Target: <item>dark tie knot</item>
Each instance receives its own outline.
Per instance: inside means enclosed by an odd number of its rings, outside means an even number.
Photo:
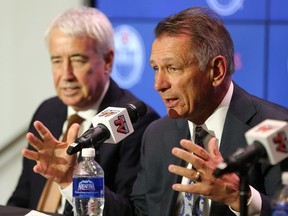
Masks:
[[[195,140],[194,142],[202,147],[204,147],[203,142],[204,138],[208,135],[208,132],[204,130],[201,126],[196,126],[195,131]]]

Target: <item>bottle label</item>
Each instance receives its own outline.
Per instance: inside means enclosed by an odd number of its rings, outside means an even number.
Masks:
[[[73,178],[73,197],[78,198],[100,198],[104,197],[104,178],[102,177],[77,177],[75,178]]]
[[[273,207],[272,210],[272,216],[284,216],[288,215],[288,207],[287,205],[279,204],[278,205]]]

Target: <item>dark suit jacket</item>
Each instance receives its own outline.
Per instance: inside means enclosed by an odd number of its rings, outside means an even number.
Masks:
[[[165,117],[152,123],[147,129],[143,137],[141,161],[142,168],[135,182],[130,200],[122,199],[122,205],[118,205],[118,212],[123,212],[123,214],[113,214],[113,210],[117,204],[112,201],[117,200],[114,193],[112,199],[110,199],[111,193],[107,194],[105,207],[107,211],[105,215],[115,215],[119,216],[136,215],[163,216],[175,216],[178,193],[171,189],[172,184],[181,182],[182,178],[169,172],[168,169],[169,164],[176,164],[185,166],[185,162],[173,156],[171,151],[174,146],[180,147],[179,142],[181,139],[190,137],[189,129],[187,120],[183,119],[173,120],[168,117]],[[241,89],[236,84],[235,86],[230,106],[227,115],[221,140],[220,150],[224,158],[232,154],[238,148],[247,146],[244,136],[245,132],[259,123],[266,119],[288,120],[288,109],[279,106],[260,99],[253,96]],[[257,164],[250,169],[249,176],[249,184],[261,192],[262,202],[262,215],[270,215],[270,204],[268,199],[281,185],[281,173],[283,169],[288,169],[284,162],[280,165],[272,166]],[[213,202],[211,208],[210,216],[223,216],[234,215],[229,209],[229,207],[220,203]],[[112,203],[114,208],[110,208]]]
[[[140,151],[141,139],[145,129],[151,122],[160,117],[152,108],[148,107],[147,114],[139,121],[133,125],[135,131],[133,133],[118,144],[102,144],[99,150],[99,155],[96,159],[103,169],[105,173],[105,185],[112,191],[127,197],[132,190],[132,186],[140,167]],[[33,172],[33,167],[36,162],[23,158],[23,169],[17,186],[7,204],[25,208],[36,209],[41,193],[46,181],[46,179],[40,175]],[[35,120],[39,120],[45,124],[46,126],[57,139],[62,135],[62,128],[67,116],[67,108],[58,97],[54,97],[43,102],[36,111],[29,127],[29,131],[34,134],[38,134],[32,124]],[[137,98],[127,91],[122,89],[111,79],[109,88],[98,110],[101,111],[109,106],[116,107],[122,107],[128,103],[137,100]],[[29,146],[30,150],[33,147]]]

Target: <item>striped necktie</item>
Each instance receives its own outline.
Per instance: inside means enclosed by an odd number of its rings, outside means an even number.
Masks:
[[[202,195],[194,194],[185,192],[184,195],[183,199],[182,208],[180,212],[180,216],[208,216],[208,200]],[[194,142],[200,146],[204,148],[203,139],[209,134],[200,126],[196,126],[195,131],[195,137]],[[188,184],[193,184],[194,182],[193,180],[189,179]]]

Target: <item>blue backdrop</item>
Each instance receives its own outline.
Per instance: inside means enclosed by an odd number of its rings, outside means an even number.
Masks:
[[[151,47],[154,37],[153,30],[158,21],[165,17],[189,7],[194,6],[206,6],[212,8],[221,15],[231,35],[235,45],[235,55],[236,69],[233,80],[249,92],[260,97],[283,105],[288,107],[287,80],[288,82],[288,44],[285,38],[288,38],[288,15],[287,11],[288,5],[288,0],[185,0],[147,0],[143,1],[127,0],[97,0],[94,5],[105,13],[111,21],[115,30],[116,57],[114,66],[112,76],[120,86],[129,89],[141,99],[155,108],[162,116],[166,114],[166,110],[158,94],[153,87],[154,73],[150,66],[149,62]]]

